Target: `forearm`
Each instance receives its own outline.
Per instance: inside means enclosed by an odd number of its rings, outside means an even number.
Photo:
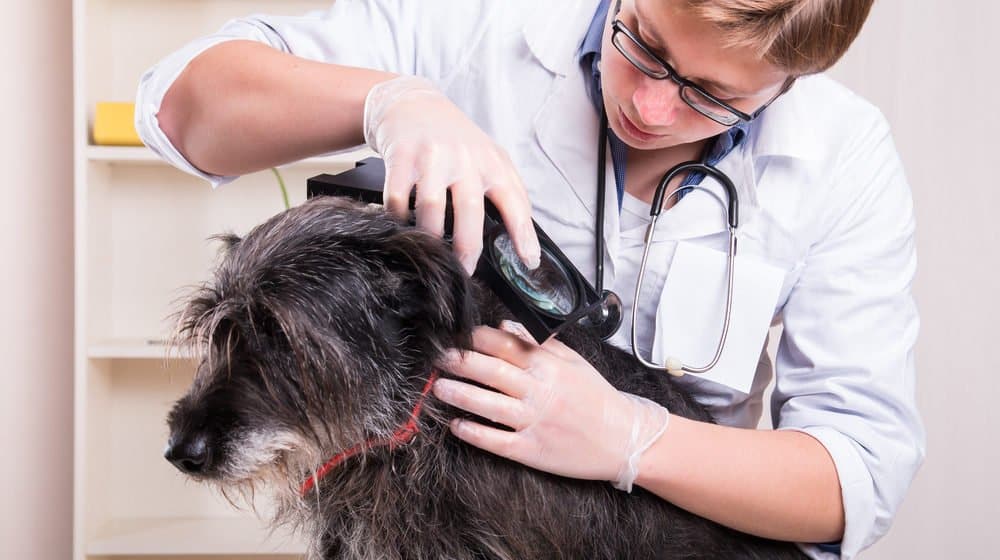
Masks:
[[[666,433],[642,456],[636,484],[689,511],[741,531],[773,539],[801,542],[828,542],[840,540],[844,530],[844,515],[838,476],[833,461],[821,443],[805,433],[792,431],[772,431],[741,429],[697,422],[673,415]]]
[[[228,41],[210,48],[191,61],[165,94],[157,116],[161,128],[176,148],[194,165],[205,172],[218,175],[237,175],[259,170],[311,156],[363,143],[362,121],[365,96],[374,84],[392,78],[393,74],[373,70],[333,65],[306,60],[253,41]]]

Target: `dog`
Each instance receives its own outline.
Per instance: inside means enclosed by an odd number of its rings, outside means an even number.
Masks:
[[[511,316],[492,293],[467,275],[445,241],[389,216],[382,208],[333,197],[318,197],[273,217],[241,238],[231,233],[217,237],[225,244],[212,281],[197,287],[178,315],[176,343],[194,348],[199,360],[192,386],[168,414],[170,437],[165,457],[191,478],[218,486],[228,496],[268,487],[275,498],[274,524],[291,524],[308,536],[310,559],[391,560],[418,559],[492,560],[555,559],[779,559],[806,558],[794,544],[771,541],[732,530],[681,509],[640,488],[625,494],[606,482],[569,479],[537,471],[470,446],[449,435],[448,421],[464,413],[426,395],[437,363],[447,348],[469,349],[474,325],[495,325]],[[632,355],[610,346],[580,327],[561,331],[559,338],[590,361],[616,388],[656,400],[675,414],[711,422],[706,411],[672,384],[670,376],[643,368]]]

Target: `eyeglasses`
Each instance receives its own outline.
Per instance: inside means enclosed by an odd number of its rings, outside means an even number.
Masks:
[[[612,24],[612,43],[616,48],[629,62],[646,75],[657,80],[668,79],[678,85],[680,98],[695,111],[720,124],[727,126],[732,126],[740,122],[750,122],[759,116],[763,110],[790,87],[792,80],[788,81],[779,93],[752,114],[745,113],[717,98],[698,85],[680,76],[672,66],[654,53],[647,45],[627,28],[616,16]],[[618,0],[615,7],[615,16],[619,11],[622,3]]]

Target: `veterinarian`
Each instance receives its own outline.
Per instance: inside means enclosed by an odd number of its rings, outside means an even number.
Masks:
[[[516,327],[476,330],[474,352],[448,356],[448,371],[498,389],[496,393],[451,379],[436,384],[436,397],[515,429],[505,432],[467,421],[451,426],[456,437],[540,470],[571,477],[611,481],[624,491],[636,484],[690,511],[745,532],[801,543],[814,558],[852,558],[886,532],[924,455],[925,437],[914,398],[914,347],[919,321],[910,291],[915,265],[912,197],[885,120],[877,109],[822,74],[846,51],[867,16],[872,0],[648,0],[539,2],[339,0],[328,10],[299,17],[252,16],[236,20],[168,56],[142,78],[137,101],[137,125],[146,144],[175,165],[218,186],[255,170],[367,143],[387,161],[386,204],[400,214],[415,183],[419,226],[441,233],[446,190],[456,205],[455,251],[470,271],[480,253],[484,194],[499,207],[521,257],[531,267],[540,259],[531,216],[588,277],[594,278],[598,173],[606,183],[604,284],[623,298],[627,317],[636,305],[638,352],[660,364],[673,352],[683,360],[710,359],[717,345],[723,305],[714,288],[726,275],[725,190],[694,175],[676,182],[654,234],[640,300],[633,301],[652,193],[663,171],[684,160],[706,160],[735,182],[741,219],[734,311],[722,359],[707,373],[680,376],[676,381],[711,411],[719,426],[673,417],[661,406],[615,391],[585,360],[553,339],[540,346],[524,341]],[[770,407],[776,430],[756,430],[772,366],[763,350],[770,325],[782,324]],[[606,167],[597,172],[603,114],[607,119]],[[632,329],[627,320],[611,342],[629,348]]]

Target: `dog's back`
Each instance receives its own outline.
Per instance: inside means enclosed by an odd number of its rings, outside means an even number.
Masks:
[[[429,406],[417,440],[399,449],[379,448],[343,464],[325,479],[326,488],[316,501],[313,512],[319,523],[326,523],[328,558],[386,558],[385,543],[400,543],[392,558],[603,559],[797,559],[805,557],[793,544],[775,542],[741,533],[691,514],[638,487],[630,495],[616,490],[608,483],[570,479],[540,472],[471,447],[448,435],[447,422],[456,412],[436,403]],[[655,400],[681,416],[711,422],[705,409],[672,385],[669,376],[640,367],[630,354],[609,346],[583,329],[569,328],[560,335],[561,340],[590,361],[616,388]],[[491,292],[478,285],[474,287],[480,323],[493,325],[510,318]]]
[[[445,244],[374,211],[336,200],[317,199],[267,221],[241,240],[232,237],[213,284],[203,287],[182,316],[183,329],[204,344],[207,353],[191,391],[171,411],[168,458],[191,475],[227,487],[263,481],[275,483],[288,520],[302,524],[313,537],[314,556],[332,559],[541,559],[804,558],[797,547],[739,533],[675,507],[638,487],[629,495],[604,482],[574,480],[536,471],[465,444],[448,434],[448,421],[460,412],[429,397],[423,404],[418,436],[404,445],[371,446],[345,459],[299,497],[297,486],[328,458],[354,443],[383,438],[406,422],[441,352],[449,346],[468,347],[473,323],[498,324],[507,314],[492,294],[466,278]],[[569,329],[559,337],[591,362],[616,388],[660,402],[675,414],[710,422],[709,414],[671,384],[670,376],[644,369],[628,354],[605,344],[582,329]]]

